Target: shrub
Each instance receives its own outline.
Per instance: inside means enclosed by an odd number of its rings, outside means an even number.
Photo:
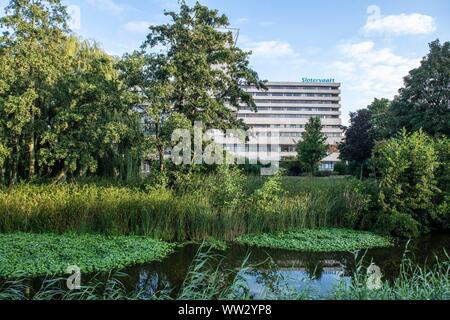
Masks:
[[[450,138],[446,137],[442,137],[435,142],[435,147],[440,165],[436,170],[437,184],[440,191],[435,197],[433,202],[436,204],[436,208],[432,215],[433,220],[434,220],[439,228],[450,230]]]
[[[379,219],[374,229],[384,234],[389,234],[408,239],[420,237],[419,223],[409,215],[402,213],[394,212],[391,214],[382,214]]]
[[[260,189],[256,190],[250,199],[253,208],[259,213],[268,214],[277,212],[281,207],[281,197],[284,193],[281,181],[281,173],[279,173],[274,176],[269,178]]]
[[[330,177],[334,174],[333,173],[332,171],[318,171],[314,173],[314,176],[319,177]]]
[[[334,172],[339,175],[345,175],[349,174],[349,170],[348,166],[346,162],[340,161],[341,162],[337,162],[334,167]]]
[[[408,229],[413,228],[412,220],[417,221],[421,232],[428,232],[432,215],[436,208],[433,200],[440,191],[437,185],[436,170],[439,166],[438,157],[434,147],[432,138],[421,131],[410,134],[403,130],[399,136],[376,146],[374,154],[374,161],[380,176],[380,191],[379,200],[384,214],[394,215],[393,220],[395,224],[399,223],[409,225]],[[408,216],[412,219],[407,219],[404,215]]]

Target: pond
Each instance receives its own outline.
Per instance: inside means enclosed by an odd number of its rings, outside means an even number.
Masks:
[[[356,268],[355,257],[353,253],[345,252],[319,253],[306,253],[272,249],[249,248],[245,246],[232,244],[226,251],[216,253],[223,256],[222,264],[226,270],[239,270],[244,260],[249,257],[248,263],[250,267],[242,274],[250,290],[252,297],[256,298],[261,297],[263,292],[271,292],[277,296],[277,289],[286,288],[300,292],[307,289],[317,297],[325,296],[342,280],[346,283],[351,283],[351,275]],[[199,245],[188,245],[177,249],[171,256],[161,262],[127,268],[124,272],[130,276],[124,280],[126,286],[130,289],[144,290],[146,296],[152,296],[154,292],[168,292],[175,297],[185,278],[191,264],[199,248]],[[434,235],[411,241],[408,245],[408,258],[421,266],[434,264],[436,256],[444,258],[444,248],[450,253],[450,235]],[[366,255],[364,260],[366,265],[372,261],[381,268],[384,279],[394,279],[398,274],[400,265],[405,252],[407,242],[398,242],[396,246],[392,248],[373,249],[359,253]]]

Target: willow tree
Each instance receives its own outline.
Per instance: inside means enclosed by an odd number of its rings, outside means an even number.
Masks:
[[[6,145],[11,152],[7,162],[7,170],[11,183],[16,179],[19,168],[22,168],[20,174],[25,178],[31,179],[35,176],[37,167],[36,154],[36,144],[40,143],[39,134],[46,130],[45,122],[46,108],[49,98],[49,90],[56,82],[65,66],[64,51],[64,45],[69,31],[67,27],[67,14],[65,8],[59,0],[11,0],[5,11],[5,15],[0,20],[0,27],[4,30],[0,38],[0,125],[6,140]]]
[[[51,90],[52,102],[51,114],[48,115],[47,131],[42,135],[40,153],[40,164],[47,175],[63,178],[67,173],[83,176],[88,173],[98,173],[99,166],[102,174],[111,176],[126,175],[126,167],[130,151],[125,140],[129,142],[129,147],[133,146],[132,140],[138,126],[137,114],[131,109],[136,100],[121,79],[117,68],[115,59],[99,48],[96,44],[71,38],[66,44],[66,56],[70,67]]]
[[[155,109],[157,114],[167,110],[184,115],[191,123],[201,120],[206,128],[225,129],[239,127],[245,127],[242,121],[238,120],[230,107],[239,108],[241,102],[253,110],[257,109],[251,95],[244,91],[241,85],[254,85],[259,88],[263,88],[264,84],[258,77],[257,73],[249,67],[249,58],[250,52],[246,52],[236,47],[234,35],[229,29],[229,19],[217,11],[197,3],[191,7],[181,0],[179,12],[164,12],[172,21],[167,24],[150,26],[150,31],[142,48],[145,54],[149,57],[146,70],[155,70],[146,73],[155,78],[160,85],[155,89],[149,100],[149,108]]]

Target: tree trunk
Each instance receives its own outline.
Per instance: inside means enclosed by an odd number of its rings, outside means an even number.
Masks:
[[[158,147],[159,157],[160,168],[160,172],[163,172],[165,168],[164,165],[164,149],[160,147]]]
[[[55,179],[55,182],[62,182],[66,180],[67,173],[67,169],[65,166],[60,172]]]
[[[364,162],[362,162],[361,164],[360,177],[361,182],[363,179],[363,174]]]
[[[28,169],[28,176],[29,180],[32,180],[35,175],[35,164],[36,160],[35,155],[35,146],[34,133],[34,129],[32,129],[32,131],[28,145],[29,158]]]

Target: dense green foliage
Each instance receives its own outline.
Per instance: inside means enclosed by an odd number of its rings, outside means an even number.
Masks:
[[[155,71],[156,78],[153,84],[164,88],[164,94],[155,95],[158,101],[165,100],[171,107],[166,106],[166,110],[171,109],[184,115],[192,122],[201,120],[207,128],[226,129],[243,125],[242,121],[238,121],[233,112],[226,104],[236,107],[240,107],[242,102],[253,109],[257,108],[250,95],[239,85],[252,84],[258,87],[265,87],[256,74],[249,66],[249,53],[241,50],[235,44],[235,39],[232,32],[222,32],[230,27],[228,17],[197,2],[191,7],[181,0],[179,12],[166,12],[165,14],[172,22],[150,27],[147,39],[142,47],[144,51],[151,53],[145,56],[152,66],[156,64],[151,61],[157,59],[157,68],[149,68]],[[154,101],[150,98],[152,105]]]
[[[351,114],[351,126],[346,130],[345,141],[339,145],[340,157],[342,160],[356,162],[360,168],[359,176],[362,179],[364,172],[364,167],[365,163],[371,156],[374,145],[374,141],[371,135],[371,125],[369,119],[369,110],[363,109]]]
[[[52,232],[59,233],[72,232],[128,235],[132,234],[150,236],[158,239],[184,241],[189,240],[204,240],[213,237],[220,240],[233,240],[237,236],[250,233],[274,232],[307,228],[343,226],[352,228],[361,224],[366,214],[368,206],[368,197],[363,183],[348,179],[276,178],[250,177],[241,181],[244,185],[236,185],[240,180],[227,178],[225,173],[215,175],[191,175],[178,184],[179,188],[171,191],[166,189],[154,189],[151,181],[135,187],[73,183],[48,185],[19,185],[13,188],[0,191],[0,232]],[[281,179],[282,191],[276,179]],[[272,190],[277,190],[278,195],[272,194]],[[261,206],[260,201],[268,205]]]
[[[380,186],[380,192],[379,199],[384,216],[380,222],[386,230],[396,235],[408,237],[416,237],[421,233],[427,233],[429,228],[444,227],[443,221],[448,221],[450,213],[448,199],[449,186],[448,181],[448,173],[444,173],[448,167],[448,159],[449,139],[443,139],[436,142],[422,131],[408,134],[404,130],[397,138],[393,138],[381,143],[376,147],[373,160],[379,176]]]
[[[345,229],[313,229],[288,232],[283,232],[275,234],[247,235],[241,236],[236,240],[240,243],[258,247],[283,249],[299,251],[314,252],[345,251],[350,251],[378,247],[388,247],[393,244],[390,240],[381,236],[365,232]]]
[[[47,276],[64,275],[69,266],[78,266],[82,273],[107,272],[113,269],[122,269],[127,266],[161,260],[172,252],[172,246],[163,242],[143,237],[125,237],[121,236],[109,237],[94,235],[83,235],[67,234],[62,236],[49,234],[14,233],[16,234],[0,234],[0,277],[9,278]]]
[[[419,67],[411,71],[404,81],[405,83],[404,88],[400,89],[398,97],[395,98],[390,109],[391,124],[390,129],[391,134],[397,133],[400,129],[405,128],[409,131],[415,131],[422,129],[429,134],[433,136],[445,135],[450,136],[450,110],[449,106],[450,96],[450,42],[445,42],[441,44],[438,39],[430,44],[430,51],[428,55],[424,57]]]
[[[296,148],[298,160],[302,166],[309,174],[313,174],[318,170],[320,162],[327,154],[326,136],[322,131],[322,127],[320,119],[316,117],[317,118],[310,118],[308,123],[305,127],[305,131],[302,136],[302,139],[298,143]]]
[[[140,157],[136,143],[141,142],[137,114],[131,110],[137,98],[124,83],[123,76],[117,67],[116,60],[90,42],[77,40],[67,29],[67,15],[64,7],[59,0],[42,0],[37,1],[11,1],[0,23],[4,31],[0,38],[0,141],[8,150],[4,164],[5,171],[0,173],[10,185],[24,178],[30,180],[39,177],[63,178],[68,174],[82,176],[92,172],[110,176],[117,175],[125,176],[138,173]],[[6,155],[2,152],[1,159]]]
[[[60,0],[11,1],[0,21],[2,32],[0,39],[0,179],[11,185],[23,180],[52,179],[63,180],[67,177],[92,175],[106,177],[116,177],[126,180],[135,179],[141,172],[142,160],[159,161],[160,171],[164,170],[164,156],[166,149],[172,147],[171,136],[174,129],[190,129],[195,121],[203,121],[203,129],[245,127],[226,105],[238,106],[241,101],[254,109],[253,98],[240,87],[244,84],[252,84],[263,89],[264,84],[249,66],[249,53],[237,48],[231,31],[223,32],[229,27],[228,17],[197,3],[192,8],[181,0],[179,12],[166,12],[172,23],[152,26],[141,50],[120,58],[110,56],[94,43],[77,39],[67,27],[68,15]]]

